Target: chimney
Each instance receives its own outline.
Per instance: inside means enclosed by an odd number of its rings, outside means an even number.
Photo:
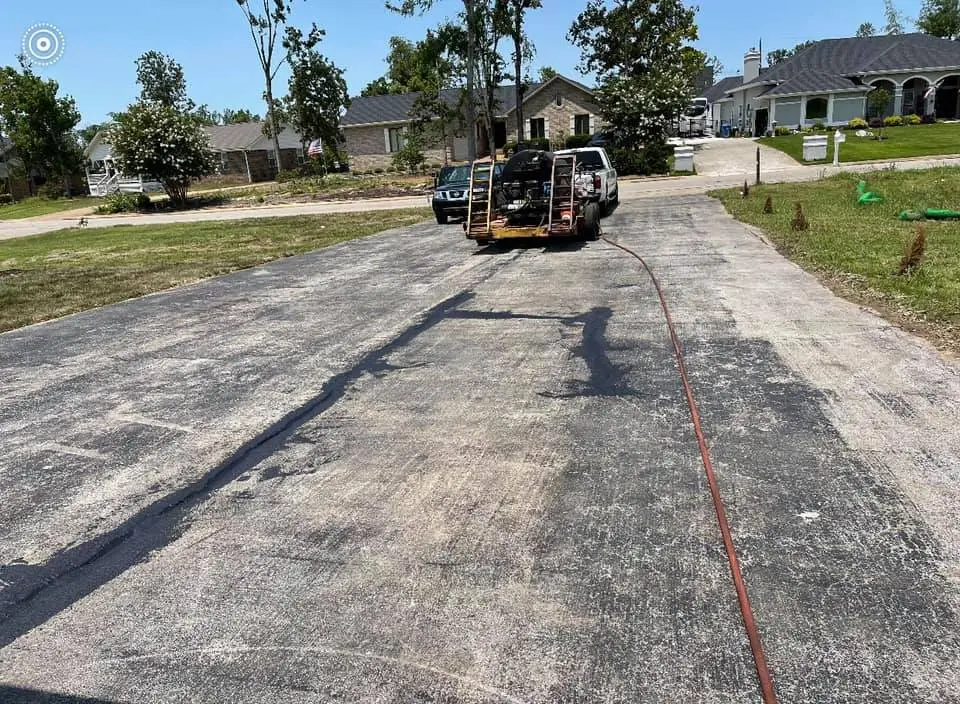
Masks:
[[[752,47],[744,56],[744,60],[743,79],[744,83],[748,83],[758,78],[760,71],[762,57],[759,51]]]

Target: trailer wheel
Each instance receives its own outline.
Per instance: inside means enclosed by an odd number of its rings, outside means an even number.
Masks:
[[[486,239],[477,239],[476,242],[477,245],[482,247],[488,245],[489,241]]]
[[[592,202],[587,204],[584,210],[581,233],[584,239],[589,240],[598,240],[600,232],[600,205]]]

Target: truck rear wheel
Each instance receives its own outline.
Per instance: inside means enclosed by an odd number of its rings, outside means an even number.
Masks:
[[[586,205],[584,212],[581,228],[581,234],[585,240],[598,240],[600,233],[600,207],[598,203],[591,202]]]

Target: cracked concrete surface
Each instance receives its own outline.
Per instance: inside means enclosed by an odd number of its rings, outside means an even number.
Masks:
[[[83,696],[98,702],[756,702],[756,679],[666,330],[651,283],[631,259],[605,244],[477,250],[453,228],[423,224],[0,336],[0,502],[0,701],[66,703]],[[960,577],[960,439],[953,426],[960,395],[958,370],[924,343],[834,296],[702,197],[626,202],[605,223],[606,234],[643,254],[661,279],[678,326],[770,667],[782,702],[958,702],[957,582]]]

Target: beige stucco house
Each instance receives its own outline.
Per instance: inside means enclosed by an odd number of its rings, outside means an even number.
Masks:
[[[352,171],[389,167],[395,153],[403,147],[404,136],[411,127],[411,116],[419,93],[361,97],[353,100],[341,123]],[[526,139],[547,138],[553,144],[562,145],[568,135],[595,133],[601,125],[599,112],[589,87],[558,74],[544,83],[530,85],[523,99],[523,111]],[[446,136],[435,130],[437,136],[425,151],[428,162],[461,161],[467,158],[466,120],[461,116],[460,122],[445,129]],[[514,85],[497,88],[498,113],[494,126],[494,147],[498,149],[517,139]],[[478,155],[489,154],[490,149],[485,131],[477,124]],[[461,94],[457,89],[443,91],[442,96],[449,105],[457,105]]]
[[[725,124],[746,134],[762,135],[775,125],[796,128],[820,122],[832,126],[843,125],[855,118],[868,116],[866,95],[875,88],[883,87],[892,95],[884,115],[933,115],[939,119],[958,119],[960,113],[960,43],[923,34],[881,36],[822,40],[806,48],[794,56],[771,67],[761,67],[761,54],[752,48],[745,56],[742,75],[725,78],[701,95],[709,101],[712,127],[718,134]]]

